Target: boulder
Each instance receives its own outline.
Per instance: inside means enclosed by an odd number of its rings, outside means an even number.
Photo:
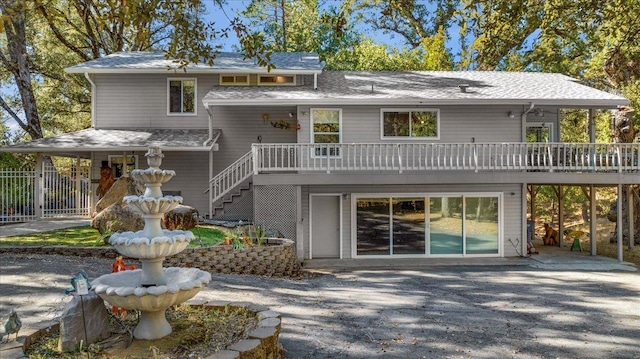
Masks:
[[[133,195],[142,195],[144,192],[144,185],[136,181],[130,177],[120,177],[109,189],[104,195],[96,204],[95,212],[97,214],[115,203],[123,203],[122,201],[124,196]]]
[[[91,226],[99,231],[103,235],[117,232],[136,231],[142,230],[144,227],[144,220],[140,214],[132,210],[125,205],[119,203],[115,203],[95,215],[91,222]]]
[[[74,295],[72,300],[66,305],[60,320],[58,350],[61,351],[71,351],[77,349],[81,341],[83,346],[86,346],[108,338],[111,334],[109,327],[109,316],[103,300],[95,292],[90,291],[88,295]]]
[[[180,205],[171,211],[164,214],[162,221],[163,227],[169,230],[188,230],[195,227],[197,224],[198,212],[195,208],[188,206],[184,205]]]

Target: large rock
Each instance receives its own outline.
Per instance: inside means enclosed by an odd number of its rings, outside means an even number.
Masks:
[[[119,203],[115,203],[95,215],[91,222],[91,226],[99,231],[103,235],[117,232],[136,231],[142,230],[144,227],[144,221],[141,215],[127,207],[128,206]]]
[[[91,222],[91,226],[99,231],[103,235],[117,232],[132,231],[143,230],[144,222],[141,215],[128,208],[123,201],[123,197],[131,195],[140,195],[144,192],[143,185],[130,177],[121,177],[115,182],[104,196],[96,203],[96,212]]]
[[[142,195],[144,192],[144,185],[136,181],[130,177],[121,177],[113,184],[107,192],[96,204],[95,210],[97,214],[115,203],[123,204],[123,197],[130,195]]]
[[[109,318],[103,299],[98,296],[95,292],[91,291],[85,296],[74,295],[72,300],[66,305],[60,320],[58,349],[61,351],[71,351],[77,349],[81,341],[86,346],[108,338],[111,333],[109,327]]]
[[[195,208],[183,205],[179,205],[178,207],[169,212],[164,214],[162,221],[163,227],[169,230],[188,230],[195,227],[197,224],[198,211]]]

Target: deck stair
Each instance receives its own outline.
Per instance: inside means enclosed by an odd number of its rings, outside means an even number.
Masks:
[[[209,212],[211,218],[226,219],[237,219],[235,218],[226,218],[231,213],[243,212],[248,213],[246,206],[253,206],[253,189],[251,181],[253,174],[253,157],[252,152],[248,152],[215,176],[209,180],[209,187],[204,193],[209,193],[210,199],[210,205]],[[231,208],[240,206],[240,201],[245,209],[235,208],[232,212]]]

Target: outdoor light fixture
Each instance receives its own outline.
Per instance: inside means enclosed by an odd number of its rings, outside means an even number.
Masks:
[[[512,119],[515,117],[514,113],[511,111],[508,112],[508,117]]]
[[[535,116],[540,117],[544,117],[544,109],[540,108],[538,108],[534,110],[534,112]]]

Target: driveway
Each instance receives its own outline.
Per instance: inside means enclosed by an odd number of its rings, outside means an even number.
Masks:
[[[633,272],[564,271],[502,266],[461,266],[392,270],[362,270],[316,275],[298,280],[232,275],[214,275],[210,284],[195,299],[234,301],[248,301],[265,305],[283,314],[281,341],[289,358],[640,358],[640,274]],[[72,275],[82,268],[87,270],[91,278],[110,271],[111,261],[57,256],[2,256],[0,260],[0,318],[4,319],[10,307],[16,307],[26,326],[56,316],[68,299],[63,293]]]

